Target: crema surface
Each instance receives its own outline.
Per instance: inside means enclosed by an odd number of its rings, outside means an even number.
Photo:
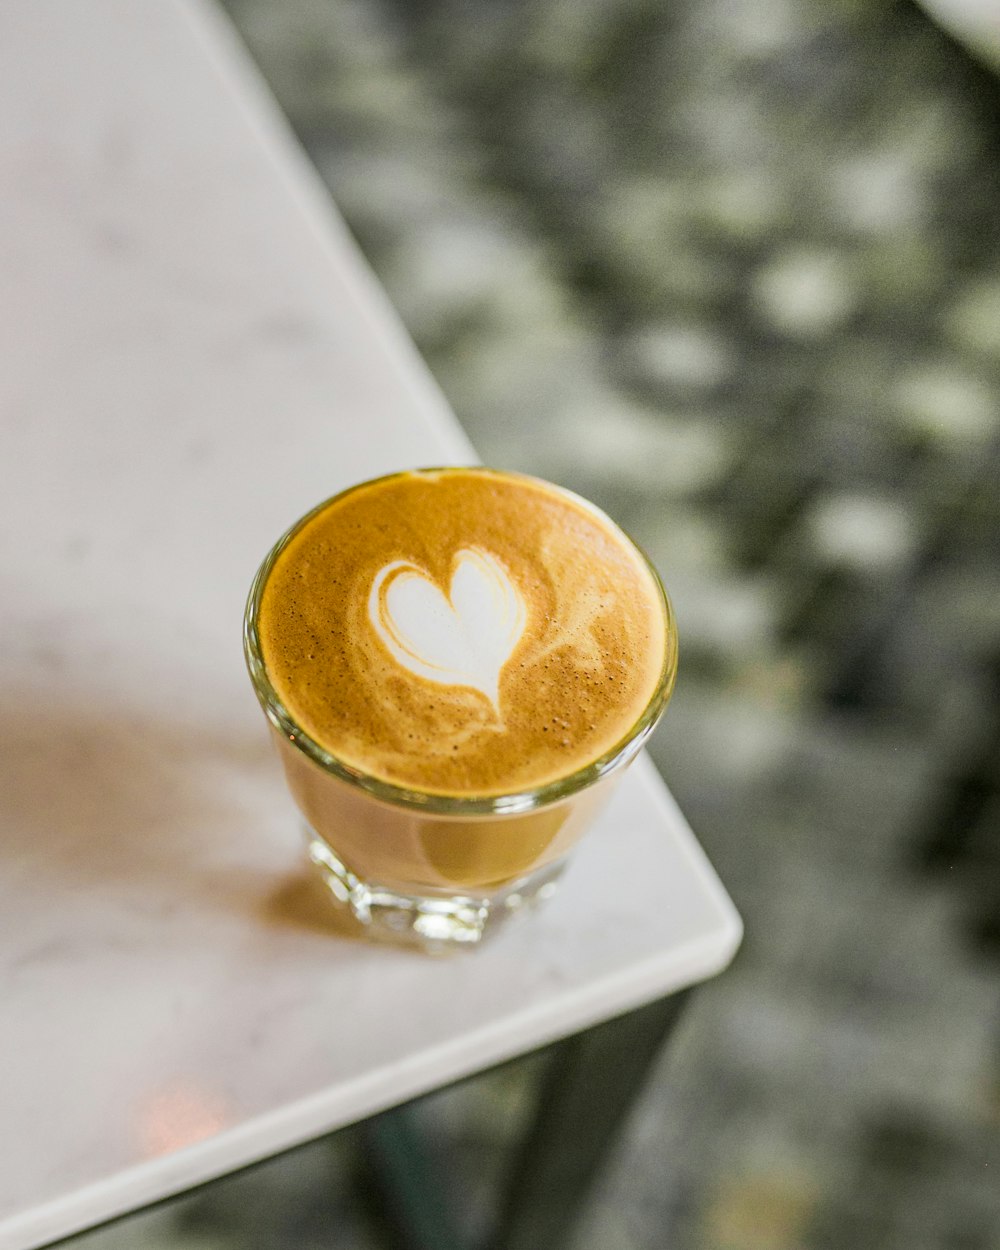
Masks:
[[[281,702],[307,734],[346,765],[398,786],[440,794],[487,796],[533,789],[577,772],[626,739],[661,686],[666,661],[674,646],[660,589],[644,560],[617,527],[581,501],[536,480],[478,468],[402,474],[364,485],[333,500],[297,531],[276,559],[261,593],[257,630],[266,671]]]

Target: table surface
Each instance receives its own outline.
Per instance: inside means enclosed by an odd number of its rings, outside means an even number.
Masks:
[[[6,352],[0,388],[3,440],[0,768],[0,1248],[24,1250],[185,1188],[712,975],[728,963],[742,934],[734,908],[650,763],[641,759],[580,851],[557,897],[474,954],[439,960],[354,940],[339,924],[304,866],[294,815],[241,661],[240,624],[245,591],[262,553],[295,516],[351,481],[410,465],[470,462],[475,456],[226,22],[198,0],[136,6],[132,0],[9,0],[0,19],[0,320]]]

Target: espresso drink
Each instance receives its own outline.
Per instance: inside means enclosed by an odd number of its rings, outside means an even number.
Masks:
[[[663,590],[642,555],[615,525],[583,500],[535,479],[476,468],[401,473],[349,490],[307,516],[272,554],[255,591],[255,645],[282,722],[272,715],[292,791],[312,827],[355,874],[401,890],[492,889],[560,858],[590,817],[603,787],[601,769],[651,725],[670,692],[677,649]],[[504,796],[532,796],[507,815]]]

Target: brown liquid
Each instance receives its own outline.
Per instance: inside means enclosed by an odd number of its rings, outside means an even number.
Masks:
[[[668,635],[663,596],[642,557],[616,527],[585,504],[535,479],[475,468],[399,475],[362,486],[334,500],[305,524],[279,554],[262,592],[257,630],[267,674],[281,702],[310,737],[349,767],[402,788],[449,796],[490,796],[529,790],[569,776],[606,755],[629,736],[660,686],[675,641]],[[392,562],[404,562],[429,593],[447,601],[463,551],[472,549],[500,566],[523,604],[523,627],[500,671],[496,699],[469,684],[434,680],[401,664],[373,624],[368,605],[377,576]],[[302,790],[316,765],[302,761],[297,787]],[[441,852],[423,849],[423,862]]]
[[[520,815],[443,816],[397,806],[377,799],[322,769],[279,733],[274,734],[292,794],[309,824],[361,880],[403,893],[448,896],[456,892],[485,894],[562,859],[604,804],[620,774],[615,772],[565,799]]]

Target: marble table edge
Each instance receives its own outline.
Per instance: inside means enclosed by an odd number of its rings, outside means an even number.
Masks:
[[[0,1221],[0,1250],[33,1250],[172,1197],[486,1069],[722,973],[737,952],[743,935],[742,919],[651,760],[644,754],[633,768],[651,805],[660,809],[677,847],[710,903],[710,922],[694,937],[653,954],[625,969],[613,968],[599,978],[558,997],[557,1005],[544,999],[459,1038],[437,1043],[338,1086],[323,1089],[174,1152],[145,1162]],[[475,953],[464,953],[457,958],[475,958]]]
[[[130,1168],[112,1178],[87,1185],[60,1198],[0,1222],[0,1250],[33,1250],[172,1197],[437,1089],[520,1055],[524,1036],[530,1036],[532,1050],[697,983],[721,972],[733,958],[742,938],[742,922],[730,903],[720,928],[633,967],[625,977],[617,970],[579,996],[587,1006],[561,1001],[560,1012],[545,1024],[537,1019],[553,1013],[542,1003],[507,1019],[501,1027],[487,1026],[481,1038],[466,1034],[459,1042],[438,1044],[386,1069],[373,1071],[347,1087],[321,1091],[170,1154]]]

